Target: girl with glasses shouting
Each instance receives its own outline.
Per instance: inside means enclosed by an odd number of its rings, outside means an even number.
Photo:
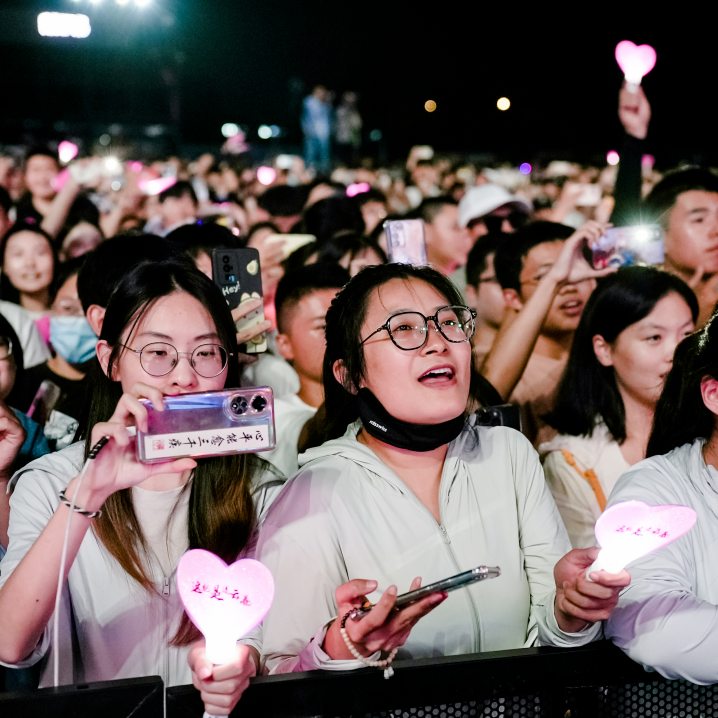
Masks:
[[[267,669],[277,673],[315,669],[345,669],[370,665],[385,668],[394,656],[404,659],[511,649],[538,644],[578,646],[600,637],[601,624],[618,601],[618,591],[631,580],[626,571],[616,575],[592,573],[593,582],[584,576],[599,550],[573,551],[542,472],[537,455],[522,434],[504,427],[478,427],[467,409],[479,380],[472,370],[471,345],[475,317],[450,281],[432,269],[391,264],[364,269],[338,294],[327,315],[324,381],[330,440],[303,455],[303,466],[272,506],[260,532],[257,557],[271,569],[276,581],[275,601],[263,625],[262,662]],[[398,594],[482,565],[500,566],[501,576],[451,593],[436,593],[399,611],[393,607]],[[367,598],[375,607],[358,621],[349,617]]]
[[[73,497],[83,462],[100,437],[111,437],[107,446],[90,462],[75,504],[83,511],[72,517],[64,584],[59,616],[60,683],[72,683],[160,675],[166,686],[193,682],[201,691],[207,712],[216,715],[228,715],[255,671],[253,649],[238,645],[235,661],[215,668],[207,661],[200,635],[183,612],[175,583],[176,564],[187,548],[206,548],[231,563],[248,550],[251,533],[284,481],[253,455],[232,455],[194,460],[187,458],[150,465],[138,463],[126,426],[147,427],[147,413],[139,398],[148,398],[158,410],[163,408],[163,397],[239,386],[235,330],[229,310],[219,289],[191,264],[167,262],[138,267],[121,281],[110,298],[97,347],[98,361],[90,372],[89,418],[81,442],[35,462],[14,477],[8,551],[0,571],[0,661],[9,666],[26,667],[52,655],[53,632],[47,627],[53,610],[69,509],[60,496]],[[51,684],[53,659],[44,661],[41,685]]]

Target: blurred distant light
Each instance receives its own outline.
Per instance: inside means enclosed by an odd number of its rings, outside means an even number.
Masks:
[[[100,4],[101,0],[90,0],[90,3],[93,4]]]
[[[101,135],[99,139],[100,144],[104,146],[108,146],[109,145],[111,141],[111,137],[109,134],[105,133],[106,134]]]
[[[104,161],[105,167],[109,172],[114,173],[121,169],[121,164],[119,160],[115,157],[107,157]]]
[[[116,0],[116,3],[119,5],[125,5],[130,1],[128,0]]]
[[[280,127],[276,125],[271,125],[270,128],[272,137],[279,137],[281,133]]]
[[[371,188],[369,184],[365,182],[355,183],[349,185],[346,190],[346,195],[349,197],[353,197],[359,194],[369,192]]]
[[[264,166],[260,166],[257,171],[257,180],[262,184],[266,186],[271,185],[275,181],[276,177],[276,171],[272,167]]]
[[[234,123],[226,123],[222,125],[221,130],[222,135],[226,138],[232,137],[236,135],[241,131],[238,125]]]
[[[269,126],[265,125],[260,125],[257,132],[259,137],[262,139],[268,139],[272,137],[272,130]]]
[[[527,163],[522,163],[519,168],[519,170],[521,174],[526,175],[530,174],[532,170],[532,168],[531,164]]]
[[[119,191],[122,187],[122,183],[118,180],[116,180],[111,183],[111,189],[115,191]]]
[[[381,130],[377,129],[375,129],[370,132],[369,136],[370,140],[376,142],[381,140],[382,138],[382,134]]]
[[[509,99],[505,97],[500,97],[497,102],[497,108],[502,111],[505,111],[509,109],[511,105],[511,103]]]
[[[151,0],[135,0],[135,4],[140,7],[143,7],[148,5],[149,4]]]
[[[60,161],[65,164],[75,158],[78,153],[79,149],[77,145],[68,141],[61,141],[58,147],[58,153]]]
[[[644,154],[642,157],[642,161],[641,163],[643,168],[648,169],[652,169],[655,163],[655,156],[648,154]]]
[[[141,161],[131,161],[127,163],[127,164],[130,170],[137,173],[141,172],[143,168],[143,165]]]
[[[177,183],[177,179],[174,177],[160,177],[155,179],[145,180],[140,180],[138,183],[138,187],[140,191],[147,195],[157,195]]]
[[[83,14],[76,14],[53,12],[41,12],[37,18],[37,23],[38,31],[41,36],[52,37],[64,37],[85,38],[89,36],[91,32],[90,20],[88,16]]]
[[[609,165],[617,165],[619,162],[619,156],[618,152],[612,150],[607,153],[607,161]]]
[[[432,100],[429,100],[425,102],[424,107],[426,111],[431,113],[431,112],[435,111],[437,106],[436,102]]]

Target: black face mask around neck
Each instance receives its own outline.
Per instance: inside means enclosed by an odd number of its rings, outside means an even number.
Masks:
[[[445,422],[437,424],[417,424],[403,421],[391,416],[371,391],[362,387],[357,394],[359,413],[364,429],[375,438],[397,448],[420,452],[427,452],[449,443],[457,437],[463,428],[465,421],[464,414]]]

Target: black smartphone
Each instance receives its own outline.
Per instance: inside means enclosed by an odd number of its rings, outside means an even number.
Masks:
[[[501,575],[501,571],[499,567],[480,566],[475,568],[406,593],[396,597],[395,609],[402,609],[426,597],[436,593],[453,591],[483,580],[495,578]],[[354,610],[350,615],[353,620],[359,620],[370,612],[374,605],[367,601],[363,606]]]
[[[234,249],[214,249],[212,255],[213,280],[220,288],[231,310],[254,299],[263,299],[260,262],[258,250],[253,248],[236,248]],[[238,332],[255,326],[265,321],[263,301],[259,308],[236,322],[236,327]],[[267,345],[265,333],[261,333],[247,342],[245,352],[251,354],[267,351]]]
[[[518,405],[506,404],[498,405],[480,408],[476,413],[477,419],[476,421],[477,425],[490,427],[495,426],[506,426],[521,432],[521,425],[520,408]]]
[[[52,412],[60,399],[62,393],[60,387],[51,381],[45,379],[41,384],[26,414],[42,427],[46,425]]]

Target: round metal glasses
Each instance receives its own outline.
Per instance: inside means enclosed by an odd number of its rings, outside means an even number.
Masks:
[[[419,312],[402,312],[389,317],[386,323],[367,336],[361,343],[362,345],[377,333],[386,330],[395,346],[402,350],[408,351],[421,348],[426,344],[428,337],[428,322],[433,321],[438,332],[449,342],[458,343],[469,341],[474,334],[476,312],[468,307],[461,305],[452,305],[438,309],[435,315],[426,317]]]
[[[204,344],[197,347],[191,352],[179,352],[173,345],[162,342],[153,342],[138,350],[133,349],[125,345],[123,347],[139,355],[140,364],[146,373],[155,377],[161,377],[171,372],[178,364],[180,356],[186,356],[191,366],[197,374],[205,378],[212,378],[222,373],[227,366],[229,353],[219,344]]]

